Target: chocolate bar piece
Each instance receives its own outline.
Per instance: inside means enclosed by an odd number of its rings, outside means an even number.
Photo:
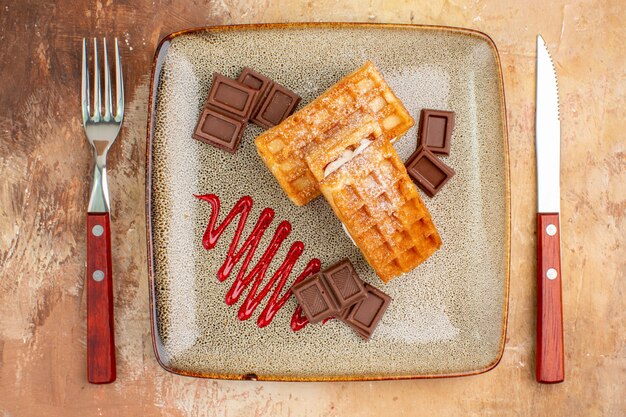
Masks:
[[[351,327],[362,337],[366,340],[370,338],[381,319],[391,301],[391,297],[378,289],[368,284],[365,284],[365,289],[367,293],[366,298],[354,305],[346,311],[342,312],[339,316],[340,319]]]
[[[192,137],[200,141],[207,143],[231,153],[235,153],[238,147],[242,137],[246,123],[231,117],[211,108],[205,108],[201,114]]]
[[[366,293],[363,281],[359,277],[349,259],[346,258],[325,269],[322,273],[332,291],[338,306],[339,310],[343,310],[366,297]]]
[[[420,116],[420,121],[418,137],[418,148],[423,147],[434,153],[446,155],[450,153],[451,134],[455,123],[455,116],[454,112],[428,109],[422,109]]]
[[[405,164],[408,174],[413,180],[429,197],[433,197],[446,183],[456,173],[432,153],[428,149],[421,147],[409,158]]]
[[[259,109],[257,114],[252,118],[252,122],[262,127],[269,128],[279,124],[287,117],[292,114],[301,98],[292,91],[279,84],[274,83],[269,92],[266,98]]]
[[[317,323],[340,312],[332,292],[322,274],[318,273],[292,287],[292,291],[302,308],[304,314],[311,323]]]
[[[363,281],[359,277],[349,259],[345,258],[310,278],[294,286],[293,291],[307,318],[313,323],[332,316],[365,299],[366,293]],[[323,313],[327,315],[322,317]]]
[[[209,94],[205,107],[217,109],[223,113],[239,120],[246,122],[250,119],[257,95],[258,91],[236,81],[214,72],[212,85]]]
[[[310,323],[317,323],[327,318],[335,316],[355,330],[360,336],[366,340],[370,338],[388,306],[391,301],[391,297],[374,287],[363,282],[358,276],[351,262],[346,258],[305,280],[293,286],[292,290]]]
[[[237,81],[257,91],[258,91],[253,106],[251,114],[251,119],[255,116],[266,98],[270,90],[274,83],[270,78],[246,66],[242,71],[237,79]]]

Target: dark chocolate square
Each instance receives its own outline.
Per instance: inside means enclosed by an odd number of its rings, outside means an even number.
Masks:
[[[352,306],[348,312],[343,312],[338,317],[344,322],[354,329],[360,336],[367,340],[371,337],[391,301],[391,297],[378,289],[368,284],[365,284],[366,293],[366,298]]]
[[[349,259],[346,258],[325,269],[322,273],[333,293],[337,302],[339,310],[343,310],[348,307],[365,298],[366,294],[363,281],[359,277]]]
[[[408,174],[413,180],[429,197],[433,197],[447,182],[456,173],[430,151],[422,147],[415,151],[415,153],[409,158],[405,164]]]
[[[222,112],[230,115],[242,121],[249,121],[253,108],[258,92],[255,90],[235,80],[229,78],[215,72],[213,77],[213,81],[205,107],[218,109]]]
[[[259,92],[258,93],[255,98],[255,102],[253,103],[253,107],[250,118],[254,118],[269,92],[274,83],[270,78],[246,66],[242,71],[237,79],[237,81]]]
[[[450,153],[451,136],[455,121],[455,112],[429,109],[422,109],[420,116],[420,123],[418,133],[418,148],[423,147],[434,153],[446,155]]]
[[[337,314],[339,310],[331,290],[320,272],[292,287],[292,291],[302,308],[304,314],[310,323],[316,323],[333,316]]]
[[[246,123],[240,120],[238,120],[211,108],[205,108],[201,114],[192,137],[202,142],[207,143],[231,153],[235,153],[241,141]]]
[[[253,117],[252,122],[262,127],[269,128],[279,124],[290,115],[292,114],[301,98],[292,91],[279,84],[274,83],[269,92],[266,98],[259,109],[257,114]]]

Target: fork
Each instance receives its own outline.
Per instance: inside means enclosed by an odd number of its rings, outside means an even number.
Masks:
[[[93,73],[94,87],[93,97],[94,105],[90,107],[89,71],[87,57],[87,41],[83,37],[82,54],[82,83],[81,94],[83,125],[88,139],[94,150],[94,168],[87,214],[87,358],[88,382],[96,384],[110,383],[116,380],[116,368],[114,334],[112,272],[110,227],[110,207],[106,173],[106,155],[118,135],[123,121],[124,111],[124,95],[121,63],[117,38],[115,39],[116,103],[115,113],[112,108],[112,92],[106,41],[103,37],[104,61],[104,113],[102,107],[97,41],[94,37]]]

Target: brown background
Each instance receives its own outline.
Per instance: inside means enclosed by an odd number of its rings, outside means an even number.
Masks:
[[[420,4],[402,0],[304,1],[84,1],[63,0],[54,2],[0,0],[0,328],[0,416],[123,416],[150,415],[253,416],[416,415],[540,415],[563,416],[626,415],[625,387],[626,367],[624,298],[626,213],[625,67],[626,9],[620,0],[568,2],[536,0],[524,2],[433,0]],[[270,383],[200,380],[172,375],[161,369],[154,359],[150,338],[144,216],[144,151],[150,62],[158,40],[170,32],[190,27],[216,24],[287,21],[356,21],[437,24],[475,28],[490,34],[500,49],[507,97],[512,183],[512,253],[510,315],[506,349],[500,366],[486,374],[467,378],[367,383]],[[110,186],[112,191],[114,265],[118,382],[104,387],[86,384],[85,345],[85,219],[91,155],[79,119],[79,49],[82,36],[119,36],[123,48],[127,109],[122,135],[109,154]],[[562,235],[567,382],[552,387],[534,383],[535,228],[534,85],[535,34],[542,32],[553,54],[559,76],[562,123]]]

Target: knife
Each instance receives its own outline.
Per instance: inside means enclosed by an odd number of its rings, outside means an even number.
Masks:
[[[559,182],[560,156],[560,128],[559,101],[556,72],[550,55],[542,36],[537,35],[536,112],[536,148],[538,203],[537,226],[537,299],[536,378],[539,383],[557,383],[564,381],[564,361],[560,245],[560,186]]]

